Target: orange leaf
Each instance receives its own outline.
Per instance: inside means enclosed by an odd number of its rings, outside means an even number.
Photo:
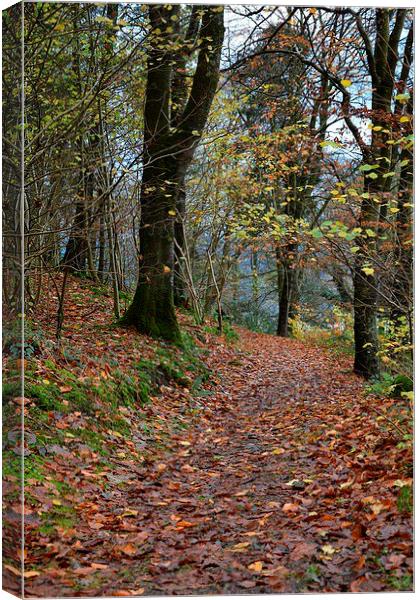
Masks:
[[[257,561],[253,563],[252,563],[247,567],[248,569],[257,573],[259,573],[262,571],[263,567],[264,566],[262,561]]]
[[[180,520],[176,523],[176,527],[180,529],[186,528],[188,527],[192,527],[196,526],[196,524],[185,520]]]
[[[119,546],[118,549],[123,553],[129,556],[134,556],[137,552],[138,550],[136,546],[131,543],[128,543],[123,546]]]
[[[299,505],[294,503],[285,503],[282,508],[282,511],[286,513],[294,513],[299,511]]]

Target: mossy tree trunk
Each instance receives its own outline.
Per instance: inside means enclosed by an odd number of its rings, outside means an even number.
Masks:
[[[366,42],[367,57],[373,90],[372,94],[371,115],[373,128],[370,147],[363,146],[364,161],[370,164],[380,166],[375,171],[376,178],[372,179],[369,172],[364,175],[364,194],[359,217],[362,233],[356,242],[360,249],[355,262],[354,271],[354,334],[355,350],[354,371],[364,377],[369,378],[376,376],[379,372],[377,320],[378,277],[374,262],[378,252],[377,233],[381,216],[381,205],[388,183],[386,175],[389,170],[391,154],[390,146],[386,144],[387,138],[383,130],[375,131],[375,127],[386,128],[391,110],[392,95],[395,88],[395,73],[399,55],[399,43],[407,10],[397,9],[392,31],[390,27],[391,10],[387,9],[376,9],[376,36],[374,49]],[[374,236],[365,234],[368,229],[374,232]],[[366,271],[366,267],[370,267],[373,271]]]
[[[179,6],[167,5],[149,5],[149,12],[152,34],[148,56],[148,76],[146,88],[144,146],[144,163],[141,200],[139,277],[134,299],[125,316],[124,321],[135,326],[140,332],[178,342],[180,335],[174,307],[174,228],[179,200],[182,195],[185,176],[206,123],[218,82],[221,51],[224,36],[223,7],[215,6],[202,6],[196,15],[201,21],[199,32],[200,43],[196,66],[188,99],[176,102],[176,109],[171,108],[180,89],[173,74],[177,64],[177,52],[182,52],[178,28],[171,28],[172,32],[153,36],[153,31],[166,31],[168,22],[177,21],[171,18],[179,16]],[[182,110],[176,121],[177,125],[172,128],[171,110],[179,110],[180,106]]]

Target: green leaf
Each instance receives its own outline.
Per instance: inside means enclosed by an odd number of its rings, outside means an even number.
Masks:
[[[378,164],[372,165],[366,164],[359,166],[359,170],[363,172],[367,172],[378,168],[381,166]]]
[[[310,231],[311,235],[316,239],[319,239],[323,237],[323,233],[322,232],[319,228],[316,228]]]
[[[319,144],[322,147],[326,147],[339,148],[343,147],[341,146],[343,145],[336,142],[330,141],[326,140],[328,141],[324,141]]]

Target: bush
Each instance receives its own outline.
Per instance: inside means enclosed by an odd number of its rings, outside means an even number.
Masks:
[[[366,388],[366,392],[374,394],[378,396],[400,398],[413,390],[413,380],[406,376],[401,374],[396,375],[386,372],[382,372],[378,377],[372,380],[370,384]]]

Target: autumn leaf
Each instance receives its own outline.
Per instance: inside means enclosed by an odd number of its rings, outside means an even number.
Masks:
[[[133,556],[137,554],[138,550],[138,549],[135,545],[131,543],[128,543],[122,546],[117,546],[116,549],[124,554],[128,555],[129,556]]]
[[[297,561],[305,557],[311,558],[315,554],[316,550],[316,544],[311,543],[301,542],[295,546],[293,550],[290,555],[291,560]]]
[[[295,513],[299,511],[300,510],[300,506],[298,504],[294,503],[285,503],[282,508],[282,511],[286,513]]]
[[[28,571],[24,571],[23,575],[25,579],[26,578],[31,578],[38,577],[41,573],[38,571],[34,570],[30,570]]]
[[[138,510],[131,509],[127,508],[129,509],[125,509],[123,513],[120,515],[121,517],[136,516],[138,515]]]
[[[261,572],[263,569],[264,563],[261,561],[257,561],[248,565],[248,569],[257,573],[261,573]]]
[[[242,542],[235,545],[231,548],[230,549],[231,552],[245,552],[248,547],[250,546],[251,542]]]

